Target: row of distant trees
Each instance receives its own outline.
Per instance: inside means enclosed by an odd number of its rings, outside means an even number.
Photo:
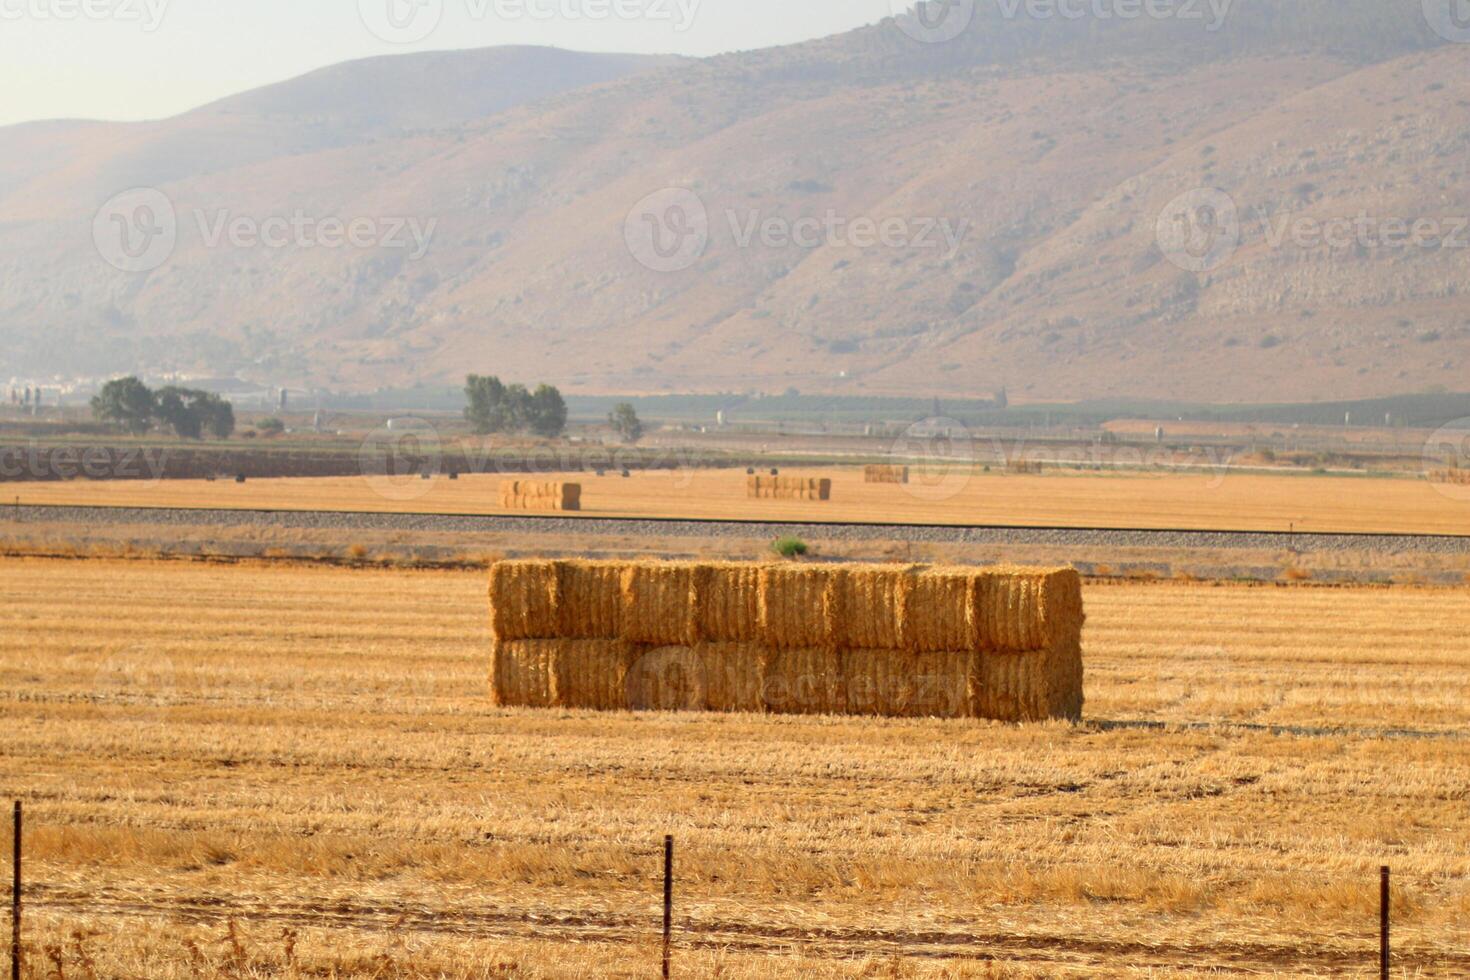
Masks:
[[[154,391],[134,376],[108,381],[91,403],[93,416],[99,420],[117,424],[133,435],[141,435],[157,427],[167,427],[183,439],[201,439],[206,434],[223,440],[233,434],[236,422],[232,405],[215,394],[201,390],[170,386]]]
[[[565,431],[567,423],[567,407],[559,389],[542,383],[533,392],[520,384],[505,385],[498,377],[471,375],[467,379],[465,389],[466,400],[465,417],[476,434],[527,433],[549,438],[559,436]]]
[[[556,387],[542,384],[533,391],[520,384],[506,385],[496,376],[468,375],[465,388],[466,402],[465,417],[474,432],[480,435],[526,433],[552,438],[562,435],[566,429],[568,413],[564,398]],[[643,427],[631,404],[621,403],[609,414],[609,425],[624,442],[637,443],[643,436]]]

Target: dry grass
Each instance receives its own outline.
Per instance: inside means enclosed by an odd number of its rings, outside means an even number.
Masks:
[[[1042,476],[931,470],[916,466],[909,485],[867,484],[861,468],[814,471],[791,476],[832,480],[831,501],[815,513],[807,500],[748,500],[745,474],[729,471],[638,472],[628,479],[577,474],[584,516],[655,516],[680,518],[856,521],[888,523],[998,524],[1205,529],[1465,533],[1465,493],[1423,480],[1211,474],[1080,474],[1060,472]],[[6,500],[18,496],[23,503],[100,504],[104,505],[393,511],[444,513],[499,513],[499,477],[472,475],[457,480],[406,478],[394,481],[358,478],[278,480],[254,480],[244,485],[222,482],[6,484]]]
[[[1109,721],[1215,723],[1204,730],[732,715],[642,715],[494,709],[483,696],[489,645],[482,574],[131,562],[0,561],[0,791],[27,799],[35,944],[57,946],[67,976],[148,976],[648,976],[655,968],[660,838],[678,837],[677,935],[682,976],[1205,976],[1213,969],[1290,976],[1365,973],[1373,962],[1377,864],[1397,869],[1400,965],[1418,977],[1464,976],[1463,923],[1470,912],[1470,742],[1459,738],[1385,739],[1379,728],[1409,728],[1461,736],[1470,726],[1470,595],[1452,590],[1256,588],[1116,584],[1088,588],[1088,716]],[[33,977],[56,976],[38,947]],[[1294,734],[1248,726],[1301,726]]]

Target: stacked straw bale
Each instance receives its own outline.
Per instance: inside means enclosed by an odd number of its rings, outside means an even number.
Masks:
[[[744,711],[801,714],[853,714],[904,717],[975,717],[1009,721],[1080,718],[1083,705],[1081,578],[1072,570],[971,569],[912,566],[550,561],[505,561],[490,568],[490,599],[494,654],[491,688],[495,702],[509,706],[599,709]]]
[[[581,511],[582,488],[580,484],[549,481],[503,481],[500,486],[500,509],[517,510]]]
[[[873,484],[908,484],[910,480],[910,471],[908,466],[888,465],[867,465],[864,474],[866,483]]]
[[[747,497],[754,499],[782,499],[816,501],[829,501],[831,497],[831,479],[804,478],[784,476],[760,476],[752,475],[747,477]]]

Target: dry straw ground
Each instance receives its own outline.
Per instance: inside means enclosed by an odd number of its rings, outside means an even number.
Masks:
[[[809,500],[749,500],[745,473],[736,470],[635,472],[629,479],[578,473],[584,516],[653,516],[682,518],[853,521],[888,523],[998,524],[1205,529],[1340,531],[1470,534],[1465,511],[1470,489],[1406,478],[1364,478],[1197,473],[1147,474],[1050,473],[1040,476],[913,468],[909,485],[867,484],[862,467],[786,474],[832,479],[831,500],[815,510]],[[118,481],[4,485],[4,502],[137,506],[358,510],[445,513],[499,513],[499,476],[472,474],[456,480],[411,478],[258,480],[249,483],[181,481],[158,484]]]
[[[1470,595],[1460,591],[1109,585],[1088,587],[1088,724],[1009,727],[979,722],[690,715],[614,715],[493,709],[484,696],[488,645],[483,574],[132,562],[7,560],[0,563],[0,793],[28,801],[35,976],[100,977],[649,976],[654,967],[660,835],[678,836],[677,962],[684,977],[1367,975],[1375,956],[1376,866],[1390,862],[1398,875],[1397,936],[1406,976],[1465,976],[1470,834]],[[1099,721],[1212,723],[1202,730],[1102,726]],[[1384,739],[1381,728],[1417,729],[1440,737]]]

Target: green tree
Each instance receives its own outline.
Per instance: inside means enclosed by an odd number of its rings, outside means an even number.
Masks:
[[[467,403],[464,413],[474,432],[482,435],[507,431],[512,427],[506,387],[498,377],[473,375],[467,377],[465,392]]]
[[[537,435],[549,438],[560,436],[566,429],[568,413],[564,399],[558,389],[542,383],[530,397],[529,414],[526,426]]]
[[[644,433],[641,421],[638,417],[634,408],[630,403],[619,403],[609,415],[609,422],[615,433],[627,444],[635,444],[640,441]]]
[[[108,381],[91,403],[92,414],[99,420],[121,424],[131,434],[140,435],[150,428],[157,409],[156,395],[135,376]]]
[[[232,405],[214,394],[200,390],[169,386],[157,392],[157,418],[170,427],[180,438],[199,439],[207,432],[217,438],[227,438],[234,432],[235,420]]]

